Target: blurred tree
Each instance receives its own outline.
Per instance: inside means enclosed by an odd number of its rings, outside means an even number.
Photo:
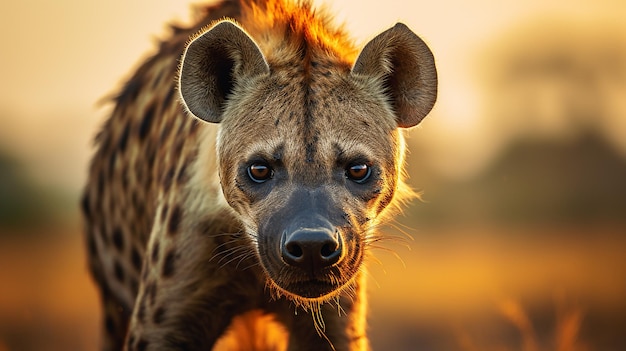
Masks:
[[[52,208],[49,193],[31,182],[25,171],[17,160],[4,151],[0,150],[0,228],[9,229],[26,228],[30,228],[50,222],[54,216],[54,211]],[[13,231],[7,230],[1,230],[0,235],[4,233],[10,233]]]

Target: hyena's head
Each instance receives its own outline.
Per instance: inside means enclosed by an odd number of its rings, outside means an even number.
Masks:
[[[380,34],[365,46],[354,63],[342,61],[326,48],[302,37],[293,51],[274,42],[273,52],[263,52],[254,40],[232,21],[221,21],[189,43],[182,60],[179,87],[182,98],[190,113],[205,121],[221,123],[217,146],[221,184],[225,198],[240,218],[256,247],[259,259],[275,291],[300,303],[327,301],[350,287],[361,267],[365,250],[373,238],[372,229],[384,212],[397,198],[402,182],[403,141],[400,128],[416,126],[431,109],[435,101],[437,80],[433,57],[425,43],[401,23]]]

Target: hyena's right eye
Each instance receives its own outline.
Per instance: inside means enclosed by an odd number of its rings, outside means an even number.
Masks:
[[[362,163],[357,163],[349,166],[346,170],[346,177],[351,180],[357,183],[361,184],[366,182],[369,178],[371,174],[371,168],[368,164]]]
[[[248,175],[251,180],[257,183],[262,183],[270,179],[273,175],[273,171],[271,167],[267,163],[263,162],[256,162],[249,165],[247,171]]]

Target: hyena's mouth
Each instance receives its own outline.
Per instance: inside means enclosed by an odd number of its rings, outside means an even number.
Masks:
[[[308,279],[304,279],[300,276],[296,276],[300,272],[293,272],[289,274],[278,275],[275,280],[270,272],[270,278],[273,286],[278,294],[287,296],[295,300],[311,300],[324,301],[329,300],[342,293],[351,283],[353,277],[347,277],[336,269],[334,273],[329,273],[325,276],[315,277]]]
[[[359,250],[360,246],[347,238],[345,234],[328,228],[316,229],[307,228],[289,233],[283,233],[279,242],[272,245],[268,242],[268,247],[274,247],[274,250],[265,250],[260,246],[261,262],[268,275],[270,285],[277,294],[286,296],[297,301],[307,301],[314,300],[322,302],[330,300],[344,292],[350,289],[355,274],[359,269],[362,258]]]

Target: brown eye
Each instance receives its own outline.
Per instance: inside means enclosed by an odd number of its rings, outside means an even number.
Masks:
[[[370,177],[371,173],[371,168],[366,164],[353,164],[346,169],[346,177],[358,183],[362,183],[366,181]]]
[[[258,183],[262,183],[266,181],[272,177],[273,173],[272,169],[265,163],[261,162],[257,162],[250,165],[247,170],[249,176],[251,180]]]

